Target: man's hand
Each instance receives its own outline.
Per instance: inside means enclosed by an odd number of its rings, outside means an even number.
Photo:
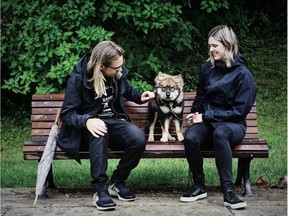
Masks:
[[[99,138],[99,136],[104,136],[107,132],[107,128],[105,124],[101,119],[93,118],[89,118],[86,123],[86,126],[87,128],[91,133],[94,137]]]
[[[141,101],[144,102],[149,100],[153,98],[155,98],[155,96],[154,92],[146,91],[142,93],[141,97]]]

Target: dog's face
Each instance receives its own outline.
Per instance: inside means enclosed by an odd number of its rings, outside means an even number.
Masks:
[[[183,90],[184,81],[181,75],[172,76],[161,72],[159,72],[155,79],[155,86],[157,94],[163,99],[167,101],[172,101],[176,100]]]

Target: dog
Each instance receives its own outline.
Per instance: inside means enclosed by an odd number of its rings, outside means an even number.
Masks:
[[[184,82],[181,74],[173,76],[163,73],[160,71],[155,79],[155,88],[154,90],[155,94],[155,98],[149,100],[148,105],[148,120],[149,132],[148,141],[154,141],[154,131],[157,120],[159,120],[161,125],[162,133],[162,137],[160,140],[161,142],[165,142],[177,140],[169,133],[170,124],[173,119],[175,127],[178,141],[182,141],[184,139],[182,131],[183,114],[184,104],[184,95],[183,90]]]

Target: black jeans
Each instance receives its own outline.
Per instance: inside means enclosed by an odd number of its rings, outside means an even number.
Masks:
[[[223,193],[228,190],[233,190],[234,188],[232,174],[232,147],[237,144],[244,138],[245,132],[239,128],[239,130],[232,130],[238,125],[232,125],[235,127],[230,127],[224,124],[220,126],[214,127],[210,124],[202,123],[194,124],[190,127],[187,130],[184,137],[184,141],[186,157],[191,171],[193,176],[193,180],[194,184],[199,185],[205,188],[205,178],[203,170],[203,156],[201,150],[206,148],[213,147],[215,152],[216,165],[220,179],[221,186],[221,190]],[[235,123],[229,123],[230,125]]]
[[[145,148],[147,142],[143,131],[132,123],[127,121],[118,120],[114,118],[108,118],[103,120],[106,124],[107,129],[107,133],[105,135],[98,138],[95,137],[87,130],[85,134],[87,140],[89,144],[90,169],[92,180],[91,182],[95,192],[106,188],[107,186],[108,177],[106,173],[108,165],[108,157],[107,153],[109,148],[117,150],[124,150],[124,152],[115,171],[113,173],[111,179],[115,179],[117,181],[125,181],[128,177],[132,169],[137,166],[141,158]]]

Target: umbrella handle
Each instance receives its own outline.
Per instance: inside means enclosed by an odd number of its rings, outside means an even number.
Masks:
[[[58,109],[55,120],[55,125],[56,123],[59,127],[61,121],[60,118],[60,113],[61,109]]]

